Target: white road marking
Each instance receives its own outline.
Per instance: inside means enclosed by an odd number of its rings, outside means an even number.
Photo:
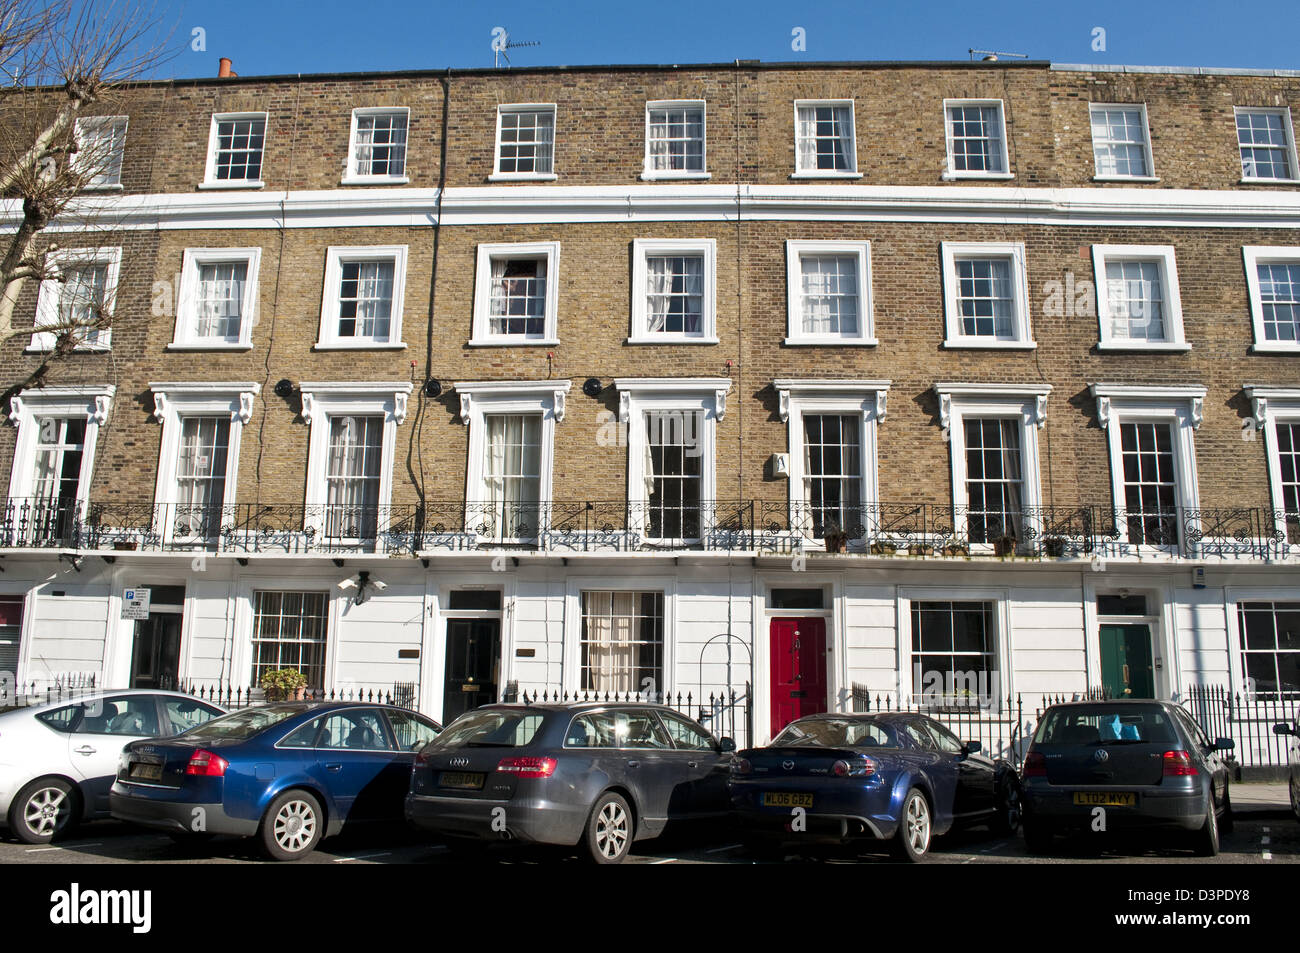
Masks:
[[[677,858],[666,858],[653,861],[651,863],[655,865],[671,863],[677,862]]]
[[[28,848],[25,852],[29,853],[51,851],[58,851],[76,849],[87,847],[103,846],[101,842],[93,843],[81,843],[63,846],[55,846],[39,848]]]
[[[723,847],[706,850],[705,853],[709,854],[726,852],[738,849],[743,845],[736,844]]]
[[[1262,854],[1262,860],[1271,860],[1272,856],[1271,852],[1265,850]]]
[[[333,862],[338,863],[356,860],[371,859],[376,857],[389,856],[391,852],[383,852],[367,855],[360,855],[352,857],[346,857],[334,858]]]

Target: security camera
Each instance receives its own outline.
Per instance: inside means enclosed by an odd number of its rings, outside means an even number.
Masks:
[[[376,590],[382,591],[388,588],[386,583],[380,580],[371,580],[371,583]]]
[[[347,590],[355,588],[357,584],[356,580],[351,577],[347,577],[339,582],[337,585],[340,590]]]

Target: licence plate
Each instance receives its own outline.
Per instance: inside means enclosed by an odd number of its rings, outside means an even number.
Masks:
[[[486,775],[482,773],[450,772],[441,772],[438,784],[443,787],[463,789],[481,789]]]
[[[801,807],[808,808],[812,807],[814,796],[810,793],[767,792],[762,795],[762,805],[766,807]]]
[[[1075,792],[1073,796],[1074,805],[1091,806],[1113,806],[1132,807],[1136,806],[1136,793],[1102,792]]]
[[[130,776],[131,778],[143,780],[160,780],[162,776],[163,765],[140,762],[136,762],[131,765]]]

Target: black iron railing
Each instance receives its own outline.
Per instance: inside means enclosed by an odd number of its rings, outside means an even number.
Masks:
[[[739,748],[745,748],[754,737],[750,686],[747,682],[743,689],[717,689],[707,692],[611,692],[552,689],[525,689],[517,694],[508,691],[506,700],[517,700],[526,704],[570,702],[663,704],[695,720],[719,739],[725,737],[733,739]]]
[[[1274,734],[1273,726],[1280,723],[1295,724],[1300,717],[1300,695],[1293,693],[1249,694],[1231,691],[1223,686],[1195,685],[1188,688],[1183,703],[1211,741],[1229,737],[1235,742],[1231,757],[1244,769],[1270,773],[1269,769],[1284,768],[1287,764],[1287,753],[1291,740],[1290,736]]]

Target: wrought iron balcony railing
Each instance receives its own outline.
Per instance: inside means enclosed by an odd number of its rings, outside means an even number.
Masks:
[[[1188,509],[1135,513],[1090,504],[993,509],[923,503],[876,503],[852,506],[745,500],[712,500],[665,507],[656,503],[601,501],[489,502],[442,501],[389,505],[242,503],[221,506],[10,499],[0,521],[0,547],[258,554],[413,553],[507,549],[556,552],[736,551],[777,554],[817,551],[859,553],[879,556],[1087,558],[1113,559],[1134,556],[1273,559],[1300,556],[1300,516],[1246,507]]]

